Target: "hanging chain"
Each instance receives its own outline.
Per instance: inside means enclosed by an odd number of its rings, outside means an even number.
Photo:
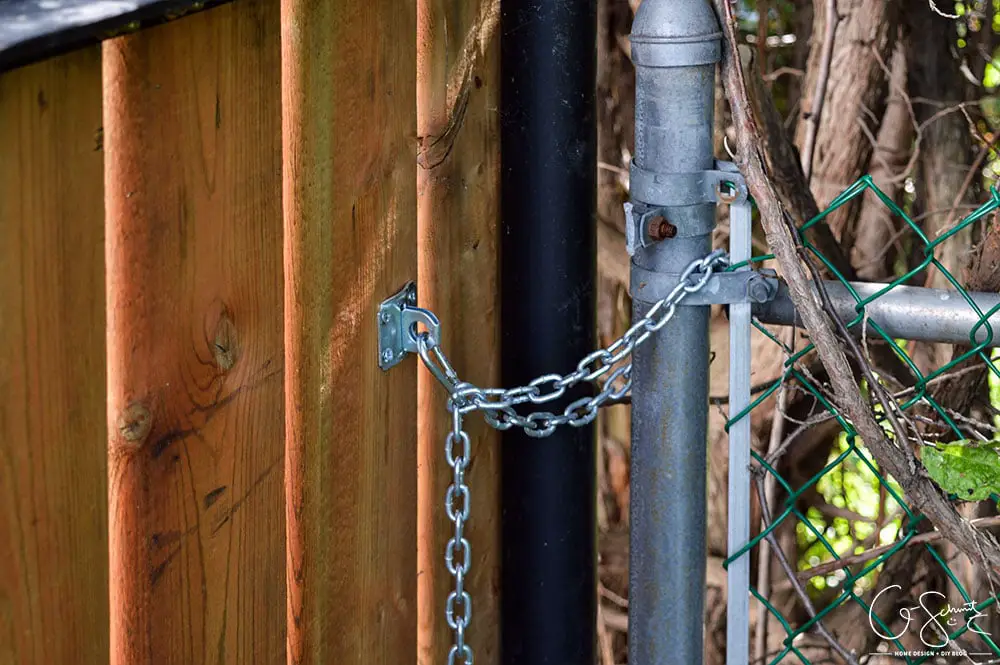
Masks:
[[[424,365],[449,392],[448,409],[453,423],[444,443],[446,460],[454,475],[446,493],[445,504],[447,515],[454,525],[454,531],[446,546],[445,564],[456,582],[446,601],[445,617],[448,625],[454,632],[454,642],[448,654],[448,665],[473,665],[473,651],[465,641],[465,632],[472,618],[471,596],[465,589],[465,579],[471,564],[471,547],[463,531],[470,514],[470,491],[464,475],[471,459],[471,441],[463,426],[464,414],[481,410],[487,423],[500,431],[520,426],[529,437],[542,438],[551,435],[560,425],[583,427],[594,420],[600,407],[627,394],[631,387],[632,362],[616,367],[627,358],[654,333],[663,328],[674,316],[677,307],[688,295],[702,290],[718,270],[728,267],[729,259],[724,250],[717,250],[687,266],[676,286],[662,299],[657,302],[615,342],[584,357],[573,372],[565,375],[549,374],[538,377],[526,385],[509,389],[481,388],[461,380],[436,340],[427,331],[416,333],[417,348]],[[581,383],[592,382],[607,376],[599,394],[572,401],[561,414],[538,410],[522,417],[513,407],[527,403],[543,404],[560,398],[571,388]]]
[[[464,587],[465,576],[471,565],[471,546],[464,534],[464,525],[470,514],[470,492],[463,476],[471,458],[471,445],[469,437],[462,429],[463,413],[450,398],[449,407],[452,417],[452,427],[446,439],[446,459],[453,472],[453,480],[446,493],[445,503],[447,516],[454,523],[454,532],[446,547],[445,558],[446,567],[455,580],[454,588],[448,595],[445,614],[448,625],[454,632],[454,643],[448,654],[448,665],[454,665],[458,657],[466,665],[473,665],[473,653],[471,647],[465,643],[465,630],[471,620],[472,612],[471,597]]]

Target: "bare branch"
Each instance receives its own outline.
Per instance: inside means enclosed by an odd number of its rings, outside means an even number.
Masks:
[[[769,531],[765,537],[774,551],[780,565],[787,577],[800,601],[806,609],[811,618],[815,618],[817,613],[815,607],[795,573],[794,568],[777,542],[773,531]],[[815,629],[844,660],[848,665],[858,665],[858,661],[843,647],[824,625],[822,621],[816,621]],[[755,485],[762,508],[762,519],[766,527],[770,525],[771,519],[770,512],[766,505],[765,489],[762,483],[755,478]]]
[[[866,563],[879,557],[899,544],[894,543],[888,545],[880,546],[855,555],[846,556],[836,560],[820,564],[798,572],[797,576],[799,580],[806,581],[817,576],[824,576],[849,566]],[[939,530],[918,534],[905,543],[904,548],[919,544],[936,542],[945,538]],[[971,520],[971,525],[978,528],[985,528],[1000,526],[1000,516],[982,518]]]
[[[934,13],[945,18],[954,19],[961,19],[960,15],[956,14],[951,14],[943,12],[937,5],[934,0],[928,0],[929,7]]]

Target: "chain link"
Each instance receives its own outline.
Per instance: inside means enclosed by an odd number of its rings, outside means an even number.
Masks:
[[[487,423],[498,430],[521,427],[529,437],[541,438],[549,436],[560,426],[582,427],[595,420],[599,408],[608,402],[621,399],[631,388],[632,362],[617,367],[654,333],[663,328],[673,318],[677,307],[688,295],[702,290],[718,270],[728,267],[729,259],[724,250],[717,250],[690,264],[669,294],[652,305],[643,318],[636,322],[615,342],[584,357],[573,372],[565,375],[549,374],[538,377],[526,385],[509,389],[483,388],[462,381],[435,339],[427,332],[415,332],[419,356],[428,369],[449,392],[448,409],[452,419],[452,425],[445,442],[445,458],[454,475],[445,495],[446,514],[455,527],[446,547],[444,564],[456,583],[447,598],[445,612],[447,624],[454,632],[454,642],[448,654],[448,665],[473,665],[473,651],[465,641],[465,632],[472,619],[472,600],[463,586],[471,565],[471,547],[464,533],[466,523],[470,516],[471,494],[464,475],[471,458],[471,441],[463,426],[464,415],[474,411],[481,411]],[[526,415],[519,414],[514,407],[525,404],[543,404],[562,398],[567,390],[581,383],[594,382],[606,376],[599,394],[574,400],[559,414],[547,411],[536,411]]]

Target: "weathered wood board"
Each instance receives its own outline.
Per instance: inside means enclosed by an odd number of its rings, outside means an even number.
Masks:
[[[286,363],[289,661],[293,665],[406,665],[416,657],[416,360],[412,357],[385,373],[377,367],[377,304],[416,277],[415,0],[345,0],[318,3],[305,0],[282,0],[282,61],[285,246]]]
[[[267,0],[245,0],[104,43],[104,119],[106,160],[111,606],[111,665],[227,663],[280,664],[286,663],[283,381],[280,30],[278,4]]]
[[[499,0],[418,0],[418,115],[419,299],[422,306],[430,307],[441,318],[444,348],[464,380],[483,386],[499,385],[499,297],[498,268],[499,176]],[[454,635],[445,620],[444,605],[454,582],[443,561],[444,550],[454,528],[444,512],[444,496],[452,476],[443,456],[444,440],[452,425],[446,407],[447,392],[428,372],[420,370],[418,595],[420,616],[418,662],[424,665],[445,663]],[[472,563],[466,586],[473,600],[473,621],[467,636],[479,665],[499,664],[499,435],[474,413],[464,423],[472,442],[473,461],[466,473],[471,493],[471,519],[465,532],[471,543]]]
[[[106,412],[104,263],[101,128],[101,50],[95,46],[0,75],[0,395],[0,662],[5,665],[104,664],[108,661]]]

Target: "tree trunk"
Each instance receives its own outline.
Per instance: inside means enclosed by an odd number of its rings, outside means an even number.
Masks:
[[[795,8],[791,18],[792,30],[796,37],[796,41],[792,49],[792,61],[790,66],[805,73],[808,61],[814,17],[813,0],[795,0]],[[805,79],[804,73],[803,76],[794,76],[790,78],[787,89],[789,116],[786,121],[786,125],[790,133],[794,135],[800,113],[799,106],[802,102]]]
[[[910,116],[905,95],[907,77],[906,51],[898,45],[892,56],[889,99],[878,136],[878,143],[871,161],[870,173],[876,185],[897,204],[901,204],[904,192],[902,177],[911,154],[914,126]],[[866,192],[856,227],[857,240],[851,250],[851,262],[856,267],[859,279],[866,281],[885,281],[892,273],[893,259],[902,252],[898,230],[899,220],[873,192]]]
[[[828,63],[824,55],[827,45],[830,0],[814,0],[815,12],[808,66],[804,83],[802,108],[795,141],[801,152],[803,166],[818,204],[822,208],[865,172],[868,167],[886,104],[888,64],[895,44],[898,4],[893,0],[835,0],[838,21],[833,34],[832,53]],[[853,245],[855,222],[861,201],[856,199],[828,217],[831,229],[845,248]],[[825,83],[825,94],[817,95],[817,88]]]
[[[919,138],[918,187],[918,209],[926,216],[923,223],[925,232],[933,240],[959,221],[968,209],[959,207],[973,203],[975,193],[966,181],[971,160],[972,142],[968,122],[958,106],[965,100],[966,86],[954,48],[956,37],[954,22],[927,11],[911,11],[906,14],[909,90],[917,120],[923,127]],[[935,249],[935,255],[945,268],[957,278],[968,263],[972,242],[972,228],[967,227]],[[932,270],[928,286],[950,289],[950,283],[939,270]]]
[[[919,152],[916,177],[917,197],[914,211],[923,217],[922,225],[926,235],[933,241],[955,225],[968,211],[975,198],[972,185],[975,178],[966,181],[971,160],[972,142],[968,122],[958,106],[963,101],[968,90],[955,49],[956,34],[954,22],[927,11],[913,11],[906,14],[907,49],[909,80],[908,89],[917,121],[922,127],[916,148]],[[958,280],[964,268],[968,264],[973,243],[973,228],[966,227],[933,250],[940,265]],[[945,345],[913,345],[916,364],[924,372],[944,365],[950,356],[950,349]],[[926,270],[924,286],[952,289],[951,283],[937,265]],[[915,260],[924,260],[923,248],[917,246]]]

